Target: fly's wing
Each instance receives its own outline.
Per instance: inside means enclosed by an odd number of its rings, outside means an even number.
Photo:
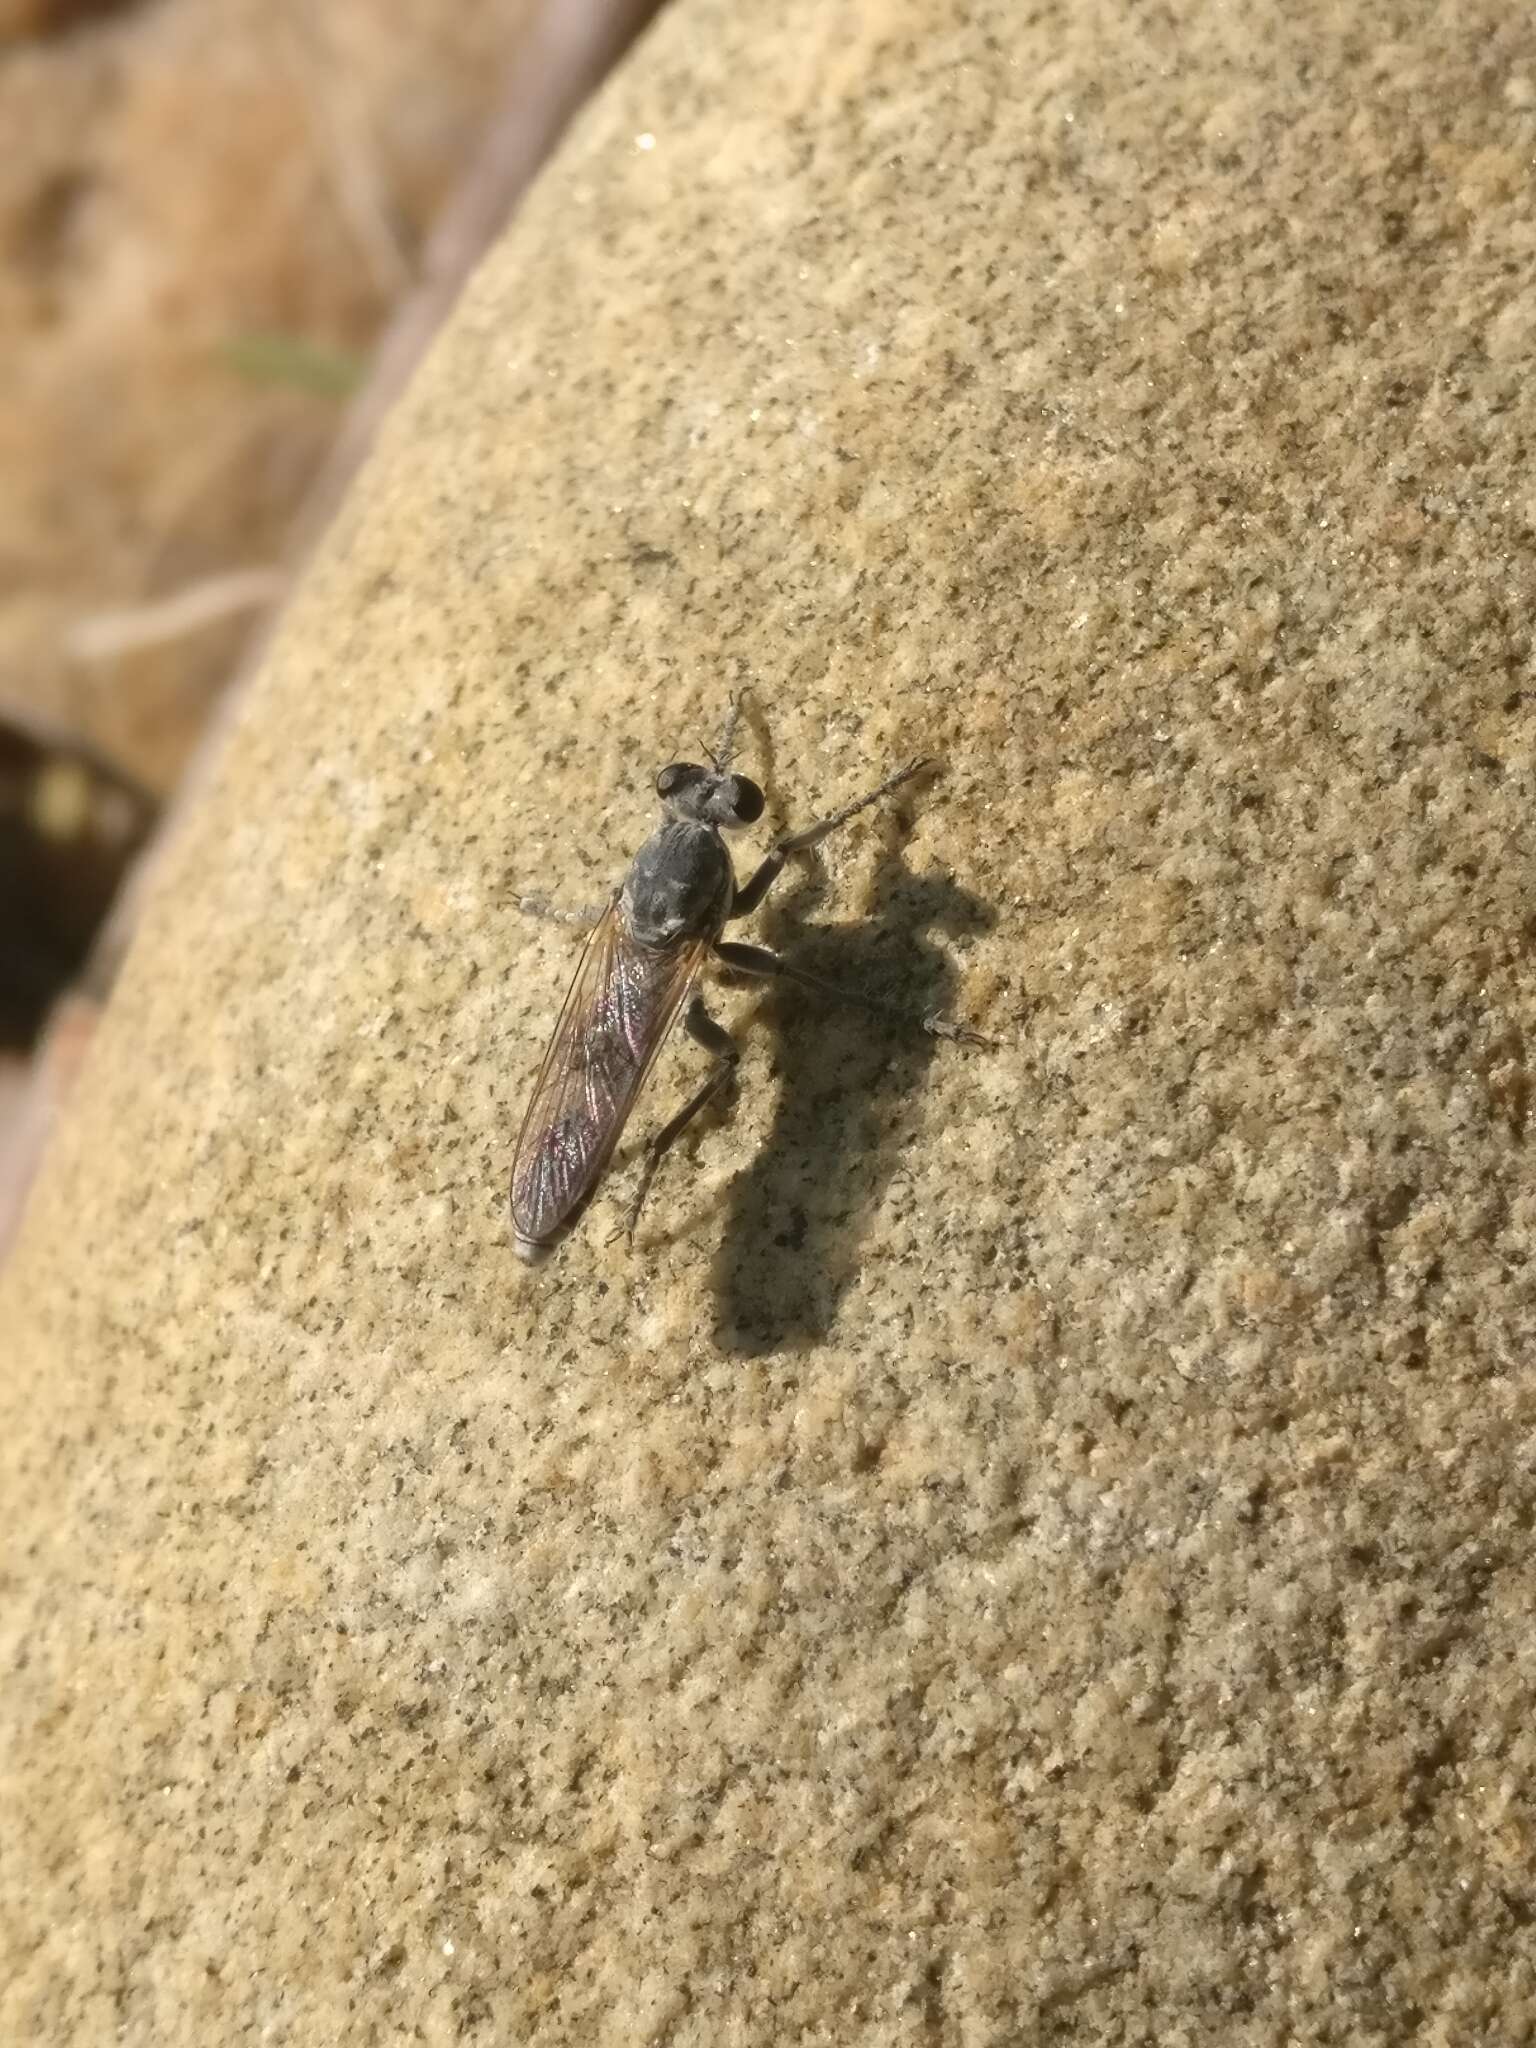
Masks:
[[[534,1087],[517,1144],[511,1183],[512,1220],[518,1239],[536,1247],[550,1243],[578,1219],[612,1156],[649,1069],[704,965],[709,942],[695,939],[663,951],[642,950],[626,934],[615,897],[590,935]]]

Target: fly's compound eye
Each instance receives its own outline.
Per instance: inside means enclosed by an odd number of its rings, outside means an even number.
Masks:
[[[728,780],[727,799],[732,817],[738,824],[749,825],[761,818],[765,804],[764,792],[755,782],[743,776],[730,776]]]
[[[697,771],[686,763],[674,763],[663,768],[656,776],[655,787],[657,795],[664,799],[673,795],[689,781]]]

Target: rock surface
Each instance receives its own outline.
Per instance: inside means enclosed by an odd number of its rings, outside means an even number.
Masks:
[[[721,0],[682,0],[583,122],[399,413],[296,613],[141,939],[6,1284],[3,2036],[28,2042],[1129,2043],[1516,2042],[1536,2024],[1531,1597],[1536,1444],[1530,1166],[1533,434],[1536,58],[1509,9],[945,5],[788,6],[773,29]],[[779,999],[720,998],[748,1028],[740,1105],[664,1173],[635,1254],[608,1242],[620,1181],[553,1265],[527,1273],[508,1254],[502,1190],[521,1101],[572,961],[571,935],[521,918],[513,891],[599,896],[649,823],[648,781],[741,687],[774,816],[800,821],[920,750],[949,764],[933,790],[852,825],[758,927],[823,971],[979,1022],[1000,1049],[964,1052]],[[664,1058],[642,1120],[651,1128],[698,1068],[689,1047]]]

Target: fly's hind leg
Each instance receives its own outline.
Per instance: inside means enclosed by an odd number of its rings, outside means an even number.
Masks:
[[[613,1236],[625,1235],[632,1241],[644,1204],[662,1159],[696,1115],[733,1082],[740,1054],[728,1032],[709,1015],[700,996],[694,995],[684,1016],[684,1027],[690,1037],[716,1057],[715,1068],[689,1100],[648,1142],[638,1182],[623,1225]]]
[[[745,884],[737,889],[729,916],[734,919],[748,915],[760,905],[790,856],[810,850],[850,819],[934,765],[925,758],[908,763],[888,777],[876,788],[808,827],[782,837],[777,841]]]
[[[920,1016],[859,991],[849,990],[787,963],[765,947],[722,940],[715,945],[716,957],[730,970],[769,980],[785,981],[907,1026],[919,1026],[932,1036],[990,1048],[994,1042],[975,1031],[946,1019],[939,1011]]]

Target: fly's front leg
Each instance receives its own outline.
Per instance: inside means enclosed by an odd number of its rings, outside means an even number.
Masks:
[[[511,901],[526,913],[548,922],[583,930],[590,930],[601,920],[607,908],[607,903],[575,909],[566,909],[554,904],[541,894],[514,894]]]
[[[995,1042],[932,1011],[922,1017],[864,993],[841,987],[789,964],[766,948],[732,941],[717,942],[714,952],[722,964],[735,971],[770,980],[787,981],[820,994],[832,1000],[849,1004],[906,1026],[919,1026],[930,1035],[989,1048]]]
[[[812,849],[840,826],[933,765],[927,759],[918,759],[907,764],[887,778],[878,787],[810,826],[778,840],[746,883],[737,889],[729,917],[735,919],[748,915],[760,905],[790,856]]]
[[[740,1054],[728,1032],[709,1015],[700,996],[694,995],[684,1016],[684,1027],[690,1037],[715,1056],[717,1063],[712,1073],[684,1105],[648,1143],[637,1186],[623,1226],[612,1235],[633,1238],[643,1207],[661,1160],[695,1116],[733,1080]]]

